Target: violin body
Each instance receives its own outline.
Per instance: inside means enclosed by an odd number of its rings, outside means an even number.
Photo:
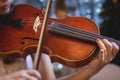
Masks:
[[[48,30],[51,28],[51,23],[55,22],[66,26],[70,26],[70,27],[84,30],[99,35],[99,30],[95,23],[89,19],[88,19],[84,17],[72,17],[66,16],[65,18],[61,19],[57,19],[49,18],[48,21],[50,22],[47,26],[43,44],[43,53],[44,53],[48,54],[53,62],[58,62],[70,67],[80,67],[85,65],[91,61],[94,57],[94,52],[96,48],[96,45],[88,41],[87,42],[83,40],[79,39],[71,38],[71,36],[68,37],[57,34],[52,33]],[[13,25],[5,24],[7,25],[0,25],[0,54],[1,56],[6,58],[7,57],[10,59],[12,59],[20,57],[25,58],[28,54],[35,53],[36,53],[36,50],[40,33],[41,29],[42,21],[44,17],[44,15],[43,10],[37,9],[34,7],[30,5],[23,4],[21,5],[16,5],[13,10],[9,19],[14,21],[19,19],[18,23],[19,23],[23,24],[19,26],[18,27]],[[39,26],[35,27],[38,29],[34,29],[35,19],[36,21],[36,16],[39,16],[40,20]]]

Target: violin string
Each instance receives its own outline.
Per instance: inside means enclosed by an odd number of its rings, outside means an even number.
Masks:
[[[80,34],[84,34],[86,36],[90,37],[94,39],[101,38],[99,39],[106,38],[111,41],[115,41],[116,43],[120,44],[120,42],[119,41],[112,38],[111,38],[104,36],[96,34],[95,34],[85,31],[75,28],[69,27],[71,26],[67,26],[60,24],[55,24],[58,26],[66,30],[69,30],[73,32],[76,32],[76,35],[80,36],[78,35]],[[35,17],[25,17],[24,21],[28,24],[29,24],[29,25],[34,23]],[[40,17],[41,24],[43,22],[43,18]],[[52,22],[53,21],[48,21],[48,24]],[[23,24],[24,24],[24,23],[23,22]]]
[[[36,18],[34,17],[24,17],[23,20],[28,24],[34,23],[34,22]],[[43,23],[43,17],[40,17],[39,15],[40,22]],[[53,21],[50,20],[48,20],[48,24],[49,24]],[[23,24],[24,26],[24,23],[20,23]],[[19,18],[18,17],[18,19],[19,19]],[[20,17],[20,19],[21,19],[21,18]]]
[[[87,32],[84,32],[81,30],[70,27],[62,25],[58,25],[58,24],[56,25],[66,30],[68,30],[72,32],[73,33],[79,34],[80,33],[87,35],[90,35],[85,33]]]
[[[89,36],[84,34],[80,34],[78,32],[75,32],[75,31],[69,30],[69,28],[65,29],[65,28],[61,28],[61,26],[60,25],[57,25],[57,27],[54,27],[54,29],[56,29],[59,30],[60,33],[64,32],[65,34],[68,34],[75,37],[75,38],[81,38],[81,36],[86,36],[86,37],[84,37],[84,39]],[[91,38],[91,41],[94,41],[94,39]],[[62,27],[64,27],[63,25]],[[54,26],[54,25],[53,25]],[[61,31],[61,32],[60,31]],[[66,33],[65,32],[66,32]],[[68,36],[68,35],[67,36]]]
[[[85,32],[81,31],[81,30],[70,27],[66,26],[68,27],[66,27],[63,25],[60,26],[63,28],[67,28],[67,30],[70,30],[74,32],[75,30],[78,34],[81,33],[87,35],[88,35],[94,38],[94,39],[99,38],[103,38],[104,37],[105,38],[107,37],[101,36],[103,37],[100,37],[100,34],[98,37],[98,35]],[[32,22],[33,23],[35,19],[34,17],[25,17],[25,20],[23,20],[27,22],[27,24],[32,24],[31,23]],[[40,20],[43,21],[43,18],[40,17]],[[48,23],[50,23],[49,20]],[[117,43],[119,42],[118,40]],[[114,40],[113,38],[112,40]],[[42,23],[42,22],[41,21],[41,23]],[[111,39],[110,38],[110,40],[111,40]],[[28,22],[29,22],[29,23],[28,23]]]
[[[70,27],[69,26],[69,30],[72,29],[73,31],[77,31],[79,35],[79,33],[81,33],[87,35],[89,35],[87,36],[95,39],[100,38],[100,39],[107,38],[108,40],[118,42],[116,43],[120,44],[120,41],[116,40],[115,39],[104,36],[93,33],[92,33],[78,29],[77,29]]]
[[[80,33],[90,36],[90,37],[95,39],[99,38],[104,39],[102,38],[106,38],[112,41],[115,41],[115,39],[104,36],[93,33],[92,33],[78,29],[72,28],[72,27],[68,27],[68,28],[66,27],[68,29],[69,28],[70,31],[71,30],[75,31],[79,34]],[[120,42],[116,40],[117,43],[120,43]]]
[[[35,20],[35,18],[31,17],[32,18],[28,18],[22,19],[26,22],[34,22]],[[41,23],[43,23],[43,18],[40,18]],[[49,24],[53,21],[51,21],[49,19],[48,24]]]
[[[102,38],[100,39],[105,38],[106,38],[111,41],[115,41],[116,43],[120,45],[120,41],[116,40],[115,39],[104,36],[92,33],[85,31],[75,28],[69,27],[70,26],[65,26],[60,24],[56,24],[56,26],[58,26],[66,30],[64,30],[64,31],[68,30],[72,32],[72,34],[75,33],[73,34],[77,33],[75,34],[79,36],[81,33],[85,36],[89,38],[89,37],[95,40],[98,38]]]

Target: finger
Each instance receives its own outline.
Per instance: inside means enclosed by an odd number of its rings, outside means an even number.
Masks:
[[[32,76],[28,76],[27,79],[28,80],[39,80],[41,79],[37,79],[37,78]]]
[[[32,76],[30,76],[26,79],[29,80],[41,80],[37,78]]]
[[[112,60],[110,60],[112,55],[113,50],[112,52],[113,48],[113,46],[111,42],[106,39],[104,39],[102,40],[107,50],[107,60],[110,61]]]
[[[35,77],[40,80],[41,78],[41,76],[39,72],[35,70],[29,70],[27,73],[30,75]]]
[[[96,40],[96,41],[101,51],[102,48],[103,50],[105,55],[104,56],[105,60],[107,57],[107,50],[103,42],[99,39]]]
[[[98,59],[100,63],[103,63],[105,59],[104,52],[104,50],[102,49],[100,49]]]
[[[113,45],[112,55],[111,56],[111,60],[115,57],[119,50],[119,46],[117,44],[113,42],[110,43]]]
[[[40,80],[36,78],[37,77],[31,76],[28,74],[25,73],[21,75],[21,79],[24,80]]]

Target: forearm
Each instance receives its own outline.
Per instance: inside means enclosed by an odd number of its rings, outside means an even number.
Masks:
[[[40,71],[42,78],[42,80],[56,80],[56,78],[52,68],[52,66],[49,56],[45,54],[40,55],[43,56],[41,58],[40,67]]]
[[[56,79],[59,80],[89,80],[91,77],[92,76],[95,74],[93,73],[92,72],[89,68],[87,68],[81,71],[79,71],[70,75],[62,77],[63,78]]]

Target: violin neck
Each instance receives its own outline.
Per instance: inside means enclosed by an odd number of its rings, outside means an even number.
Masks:
[[[53,33],[65,36],[73,38],[87,41],[91,42],[96,43],[96,39],[99,39],[97,38],[102,39],[108,39],[109,41],[117,43],[117,44],[120,48],[120,41],[109,37],[104,36],[89,32],[75,28],[58,23],[54,22],[52,24],[51,22],[51,27],[49,29],[50,32]]]

